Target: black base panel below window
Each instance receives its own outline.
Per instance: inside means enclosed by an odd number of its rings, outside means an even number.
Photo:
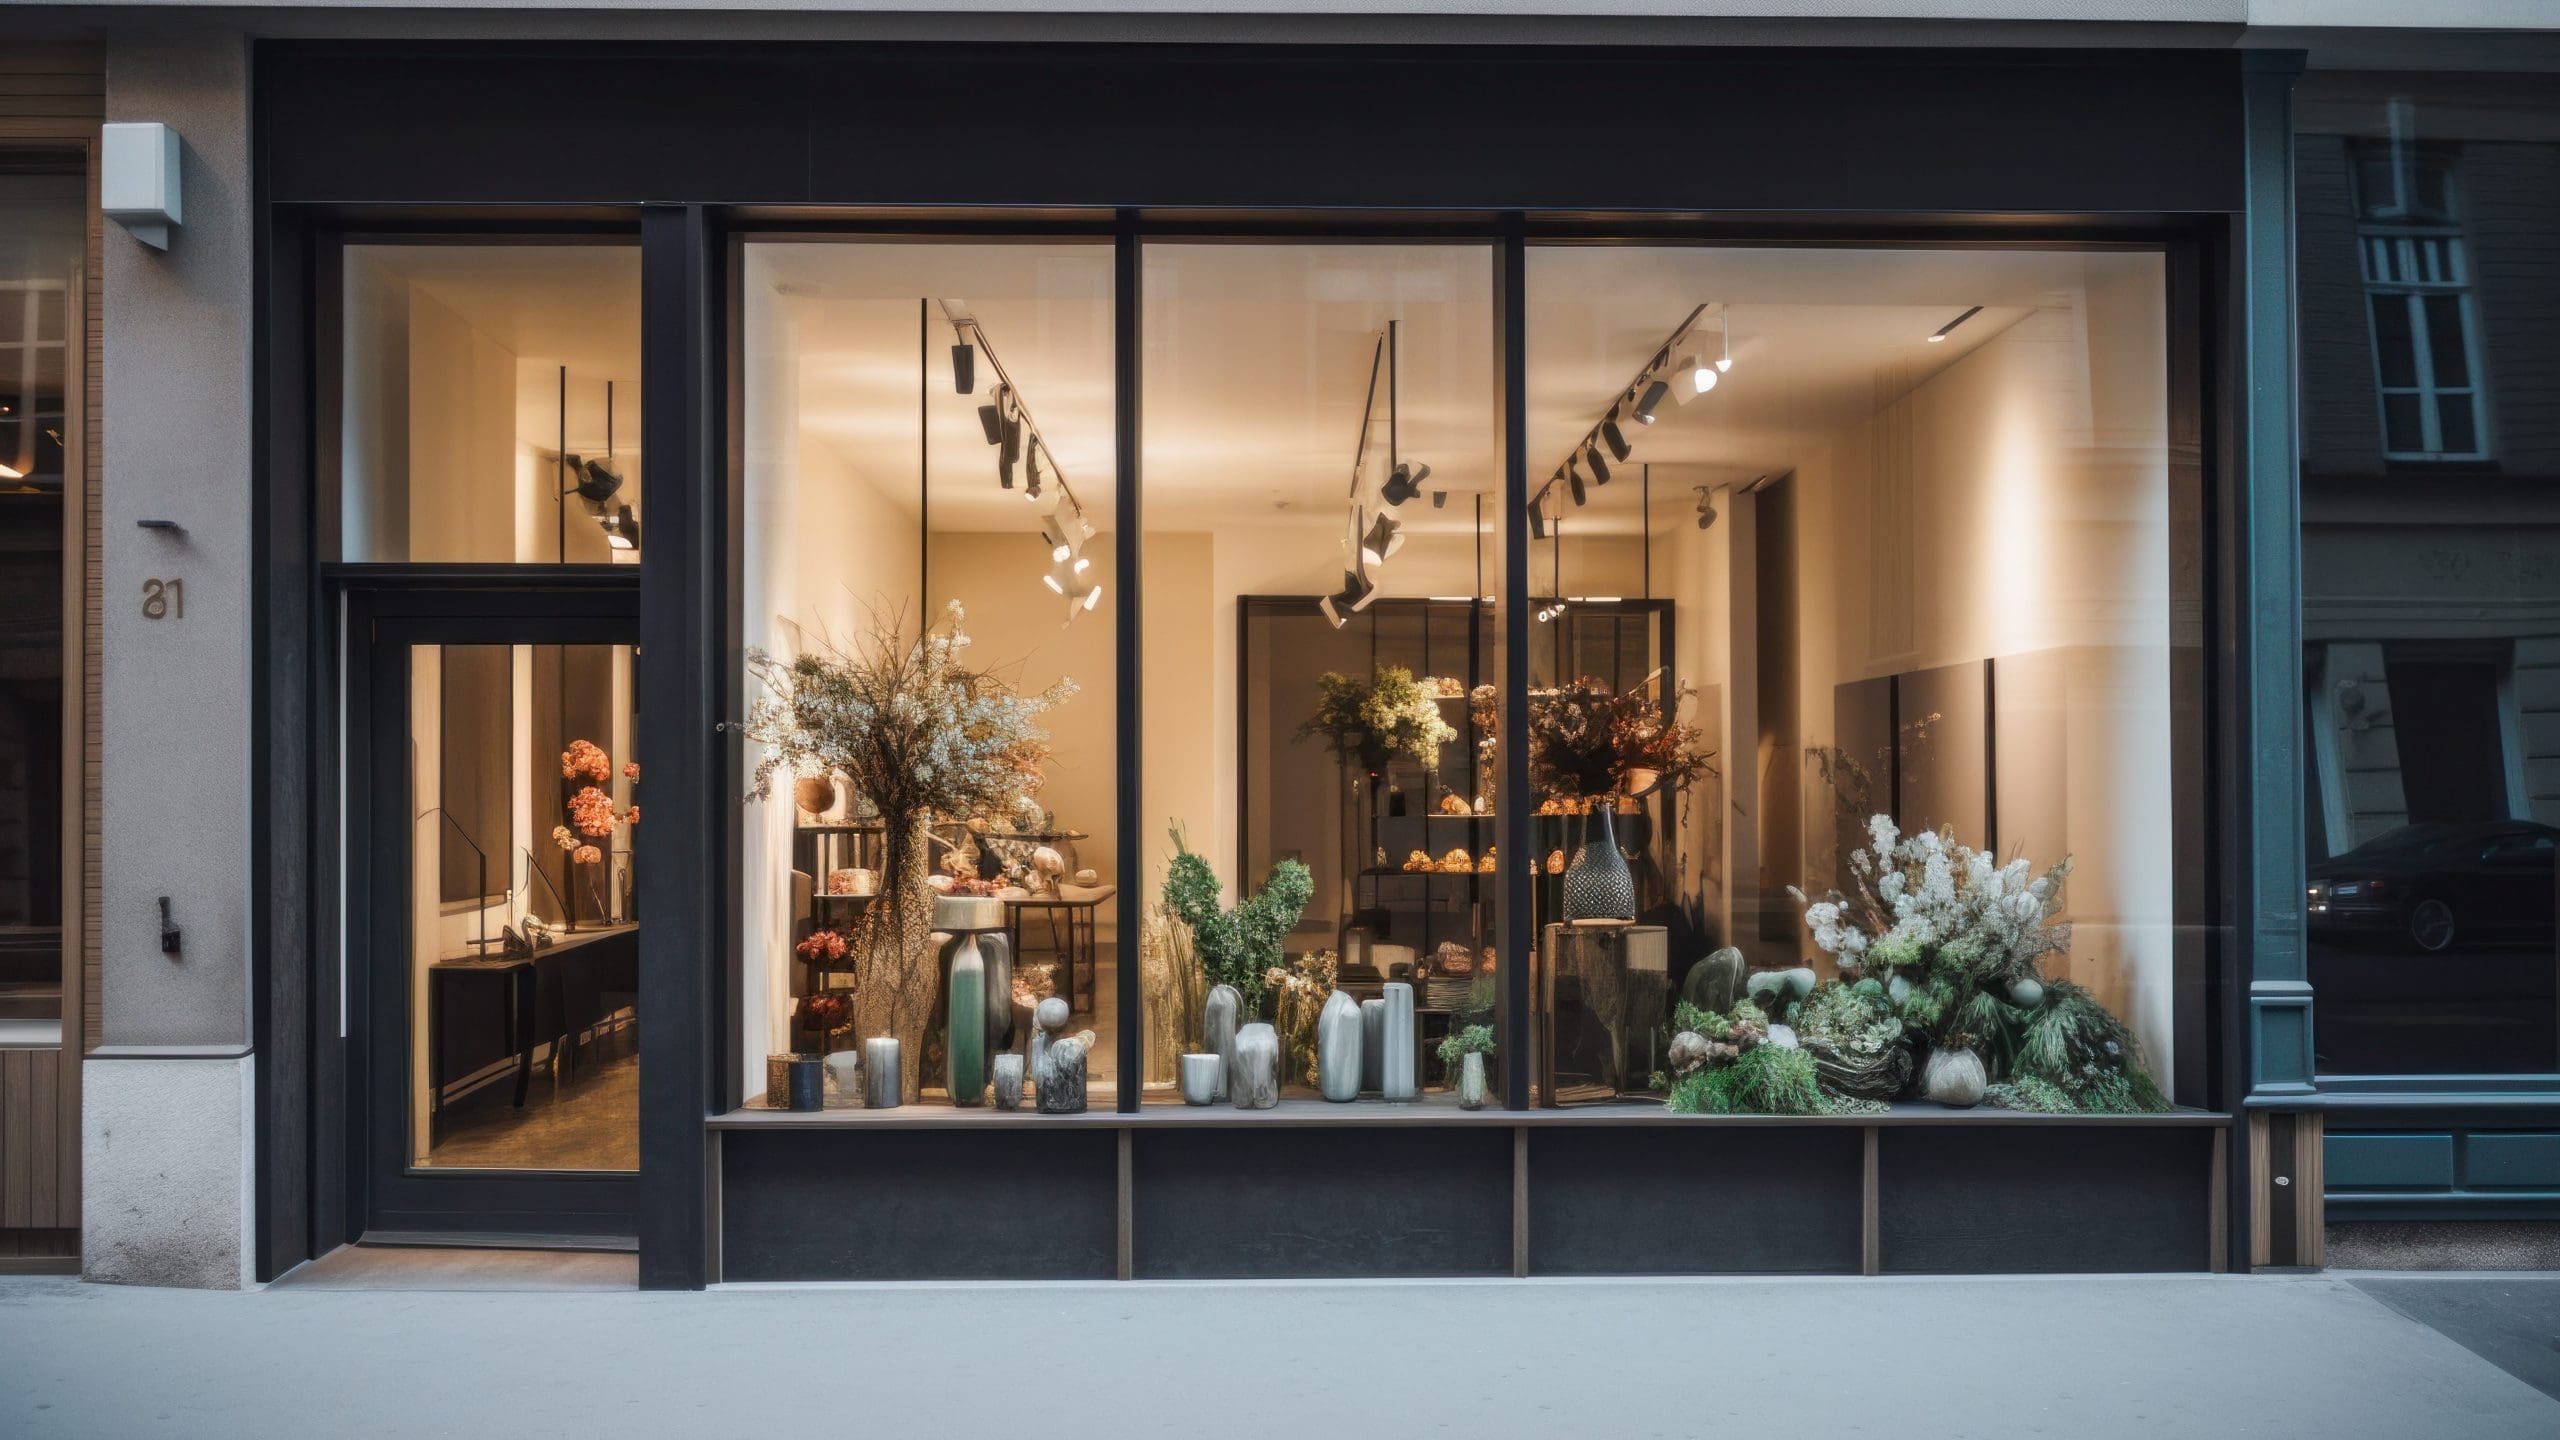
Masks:
[[[1111,1279],[1116,1269],[1117,1154],[1112,1131],[1093,1129],[1051,1133],[999,1130],[728,1132],[722,1136],[722,1279],[730,1281],[977,1279]]]
[[[1528,1234],[1531,1275],[1613,1275],[1742,1273],[1857,1274],[1861,1267],[1862,1132],[1852,1126],[1792,1129],[1703,1125],[1689,1127],[1545,1128],[1529,1135]]]
[[[1881,1129],[1879,1161],[1881,1266],[1886,1273],[2004,1273],[2198,1271],[2209,1265],[2211,1129],[2113,1126]]]
[[[1133,1267],[1139,1278],[1412,1277],[1491,1276],[1511,1274],[1512,1133],[1499,1127],[1398,1128],[1370,1130],[1250,1127],[1136,1133],[1133,1137]]]

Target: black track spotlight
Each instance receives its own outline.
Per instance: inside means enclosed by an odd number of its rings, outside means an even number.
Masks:
[[[1711,528],[1717,519],[1717,512],[1712,503],[1710,488],[1705,486],[1693,487],[1697,495],[1697,510],[1696,525],[1702,530]]]
[[[1350,616],[1366,609],[1377,593],[1375,584],[1357,570],[1346,570],[1343,574],[1344,584],[1342,589],[1321,599],[1318,608],[1333,628],[1342,629]]]
[[[1383,513],[1377,516],[1361,543],[1361,555],[1365,565],[1380,565],[1399,551],[1404,543],[1403,527],[1400,522]]]
[[[1432,505],[1434,509],[1445,508],[1448,497],[1448,492],[1444,490],[1435,490],[1432,494]]]
[[[978,406],[976,410],[986,442],[992,446],[1002,444],[1004,436],[1004,423],[1003,406],[1007,393],[1000,387],[991,403]]]
[[[1039,447],[1035,442],[1028,450],[1025,457],[1026,471],[1025,499],[1035,504],[1042,496],[1042,478],[1038,463]]]
[[[640,545],[640,526],[630,505],[624,503],[612,514],[604,517],[599,521],[610,547],[617,550],[636,551]]]
[[[975,346],[971,343],[962,341],[952,345],[950,352],[955,393],[965,395],[975,393]]]
[[[1651,425],[1655,422],[1657,409],[1670,392],[1669,383],[1657,378],[1648,378],[1641,389],[1632,411],[1633,418],[1642,424]]]
[[[1018,407],[1009,407],[1001,417],[1000,440],[1004,465],[1009,467],[1020,459],[1023,451],[1026,427]]]
[[[1430,466],[1406,461],[1398,465],[1381,487],[1380,498],[1391,506],[1402,506],[1420,493],[1423,481],[1430,475]]]
[[[578,477],[575,486],[577,493],[589,503],[601,505],[610,500],[621,489],[622,478],[606,468],[603,462],[591,460],[581,462],[571,456],[571,468]]]
[[[1585,483],[1576,465],[1569,461],[1565,470],[1564,475],[1573,504],[1578,508],[1587,504],[1588,496]]]
[[[1590,469],[1593,484],[1604,486],[1609,483],[1611,476],[1608,464],[1598,448],[1585,447],[1584,458]]]
[[[1528,508],[1528,520],[1532,537],[1536,539],[1545,539],[1547,534],[1546,510],[1546,490],[1542,489],[1531,501]]]
[[[1613,407],[1599,428],[1601,437],[1614,459],[1623,463],[1631,454],[1631,447],[1619,423],[1617,408]]]

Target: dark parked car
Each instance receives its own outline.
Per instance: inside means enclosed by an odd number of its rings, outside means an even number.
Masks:
[[[2555,936],[2555,867],[2560,865],[2560,829],[2523,820],[2404,825],[2309,869],[2308,923],[2315,935],[2332,938],[2402,939],[2431,954],[2462,945],[2551,945]]]

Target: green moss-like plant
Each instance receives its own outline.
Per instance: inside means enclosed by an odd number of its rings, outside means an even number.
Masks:
[[[1313,895],[1312,875],[1303,863],[1286,859],[1273,866],[1261,890],[1230,911],[1220,906],[1221,886],[1207,860],[1189,850],[1179,825],[1170,830],[1176,852],[1162,888],[1165,907],[1191,929],[1193,949],[1210,984],[1229,984],[1239,992],[1249,1014],[1259,1013],[1266,988],[1265,974],[1283,965],[1285,940]]]
[[[1730,1064],[1694,1070],[1673,1085],[1668,1104],[1673,1113],[1809,1115],[1829,1113],[1830,1104],[1817,1083],[1812,1057],[1800,1049],[1764,1044],[1745,1052]]]
[[[1491,1026],[1478,1024],[1460,1027],[1451,1031],[1437,1046],[1437,1056],[1445,1065],[1456,1066],[1465,1054],[1474,1053],[1491,1056],[1497,1047]]]
[[[2129,1029],[2084,988],[2066,980],[2047,983],[2045,1003],[2030,1014],[2018,1034],[2009,1077],[2020,1084],[2035,1080],[2068,1100],[2075,1112],[2115,1114],[2155,1113],[2171,1107],[2143,1066],[2139,1043]]]

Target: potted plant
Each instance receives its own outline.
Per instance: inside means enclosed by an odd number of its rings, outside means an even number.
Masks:
[[[1492,1028],[1484,1023],[1454,1027],[1437,1048],[1437,1053],[1444,1066],[1454,1067],[1459,1072],[1456,1086],[1460,1107],[1473,1112],[1484,1108],[1489,1099],[1485,1067],[1486,1057],[1494,1053],[1496,1044]]]
[[[1301,861],[1285,860],[1273,866],[1260,891],[1230,910],[1221,905],[1222,887],[1207,860],[1189,849],[1178,825],[1170,831],[1175,851],[1161,891],[1166,910],[1190,929],[1190,944],[1209,985],[1234,988],[1245,1014],[1264,1014],[1264,995],[1277,984],[1268,978],[1276,970],[1285,982],[1284,943],[1313,894],[1312,875]]]
[[[928,943],[935,893],[929,882],[932,820],[1013,815],[1034,805],[1049,747],[1037,717],[1075,692],[1066,680],[1038,695],[1023,695],[997,676],[967,663],[963,608],[954,602],[937,622],[909,634],[900,615],[873,616],[869,632],[846,651],[826,643],[787,659],[751,649],[747,668],[767,693],[752,706],[744,730],[768,749],[754,770],[753,799],[770,797],[777,777],[840,774],[882,819],[884,859],[878,895],[845,932],[860,1033],[899,1038],[901,1094],[915,1095],[939,978]]]

